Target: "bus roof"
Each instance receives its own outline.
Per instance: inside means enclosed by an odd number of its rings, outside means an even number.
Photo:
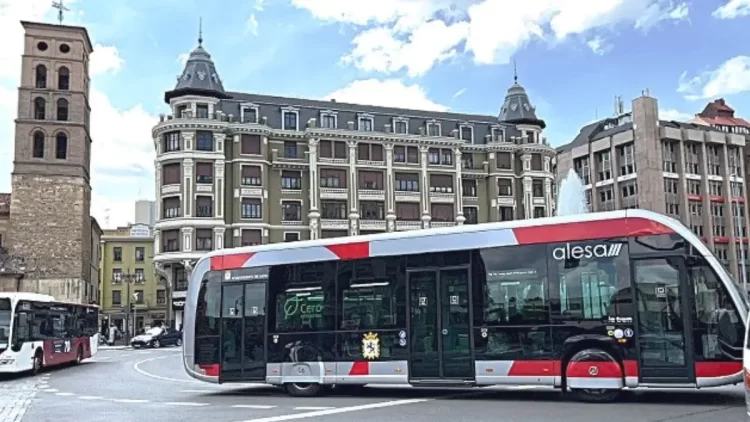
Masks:
[[[98,307],[97,305],[79,304],[81,303],[68,302],[56,300],[53,296],[44,294],[25,292],[0,292],[0,299],[6,298],[11,300],[12,302],[16,302],[21,300],[25,300],[39,302],[49,302],[57,304],[66,305],[75,305],[91,307]]]
[[[391,255],[441,252],[457,250],[531,244],[589,240],[646,235],[677,233],[694,243],[697,237],[676,220],[655,212],[637,209],[605,212],[481,224],[356,236],[323,239],[232,248],[210,252],[199,260],[210,259],[210,270],[219,270],[291,263],[354,259]]]

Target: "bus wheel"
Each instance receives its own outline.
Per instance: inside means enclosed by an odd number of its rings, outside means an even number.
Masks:
[[[41,351],[42,350],[37,350],[32,360],[32,375],[36,375],[40,372],[43,367],[43,355]]]
[[[288,394],[295,397],[313,397],[317,396],[321,393],[322,389],[322,385],[315,383],[288,383],[283,385],[286,392]]]
[[[595,403],[607,403],[615,401],[620,395],[622,390],[612,389],[572,389],[571,393],[576,400],[584,402]]]
[[[81,364],[81,363],[83,359],[83,350],[81,346],[79,346],[77,350],[77,352],[75,364],[77,365]]]

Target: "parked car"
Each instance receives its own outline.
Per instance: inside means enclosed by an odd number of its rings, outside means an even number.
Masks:
[[[155,327],[148,330],[143,334],[134,337],[130,343],[132,347],[137,348],[147,347],[156,348],[173,345],[178,346],[182,346],[182,332],[171,328]]]

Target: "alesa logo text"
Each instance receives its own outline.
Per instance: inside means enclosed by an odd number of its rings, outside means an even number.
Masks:
[[[576,259],[605,258],[609,258],[618,256],[622,248],[622,243],[575,246],[568,243],[563,247],[558,247],[553,250],[553,259],[557,260]]]

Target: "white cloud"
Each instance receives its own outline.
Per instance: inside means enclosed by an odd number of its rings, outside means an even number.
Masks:
[[[736,56],[726,61],[717,68],[713,70],[704,72],[699,75],[690,78],[686,71],[680,76],[678,85],[677,92],[684,94],[685,98],[690,100],[709,99],[746,92],[750,92],[750,56]]]
[[[692,120],[695,116],[693,114],[685,113],[675,109],[669,108],[671,109],[659,109],[659,118],[662,120],[685,122]]]
[[[366,104],[378,106],[392,107],[438,111],[445,111],[449,108],[429,99],[424,89],[416,84],[406,85],[402,81],[394,79],[384,80],[369,79],[355,81],[344,87],[331,93],[324,97],[325,100],[334,99],[339,102]]]
[[[90,66],[89,70],[91,76],[107,73],[118,74],[125,61],[119,55],[118,47],[112,46],[107,46],[99,44],[95,44],[90,60]]]
[[[125,61],[120,57],[116,47],[97,44],[91,58],[90,71],[92,75],[92,85],[90,89],[92,146],[92,213],[104,227],[105,209],[111,208],[110,226],[121,225],[133,220],[133,202],[140,197],[153,197],[153,161],[155,156],[150,132],[157,119],[149,114],[139,105],[123,110],[115,108],[105,93],[97,89],[97,75],[116,74],[122,67]],[[0,168],[4,170],[0,176],[0,191],[9,191],[12,162],[14,131],[14,121],[17,111],[17,86],[20,79],[21,57],[23,50],[23,30],[19,20],[43,21],[55,18],[51,11],[51,0],[0,0],[0,35],[4,40],[6,48],[0,49],[0,99],[0,139],[8,140],[0,143]],[[74,10],[73,19],[66,19],[68,23],[77,24]],[[66,6],[72,5],[74,1],[68,0]],[[139,191],[145,185],[146,191]]]
[[[612,50],[612,45],[608,43],[605,39],[599,36],[597,36],[590,40],[586,42],[587,46],[596,54],[599,55],[603,55]]]
[[[263,11],[264,9],[264,0],[255,0],[255,4],[254,4],[253,8],[258,11]]]
[[[457,92],[453,94],[452,98],[455,99],[463,95],[467,90],[467,88],[463,88],[457,91]]]
[[[258,36],[258,32],[259,24],[255,14],[251,14],[247,21],[247,30],[255,36]]]
[[[179,54],[176,60],[178,62],[180,66],[180,70],[182,71],[189,57],[190,53],[182,53],[180,54]]]
[[[390,73],[405,69],[413,76],[423,74],[435,64],[459,52],[470,54],[476,64],[508,63],[514,53],[533,39],[559,43],[572,35],[581,35],[597,29],[609,29],[622,24],[646,31],[663,21],[679,21],[687,19],[689,11],[687,3],[676,3],[672,0],[601,0],[594,2],[583,2],[579,0],[537,0],[521,2],[494,0],[292,0],[294,6],[308,11],[315,17],[325,21],[340,22],[365,29],[354,37],[354,49],[344,60],[366,70]],[[447,15],[450,23],[443,22]]]
[[[748,16],[750,16],[750,0],[728,0],[727,3],[717,8],[712,14],[713,17],[719,19],[733,19]]]

